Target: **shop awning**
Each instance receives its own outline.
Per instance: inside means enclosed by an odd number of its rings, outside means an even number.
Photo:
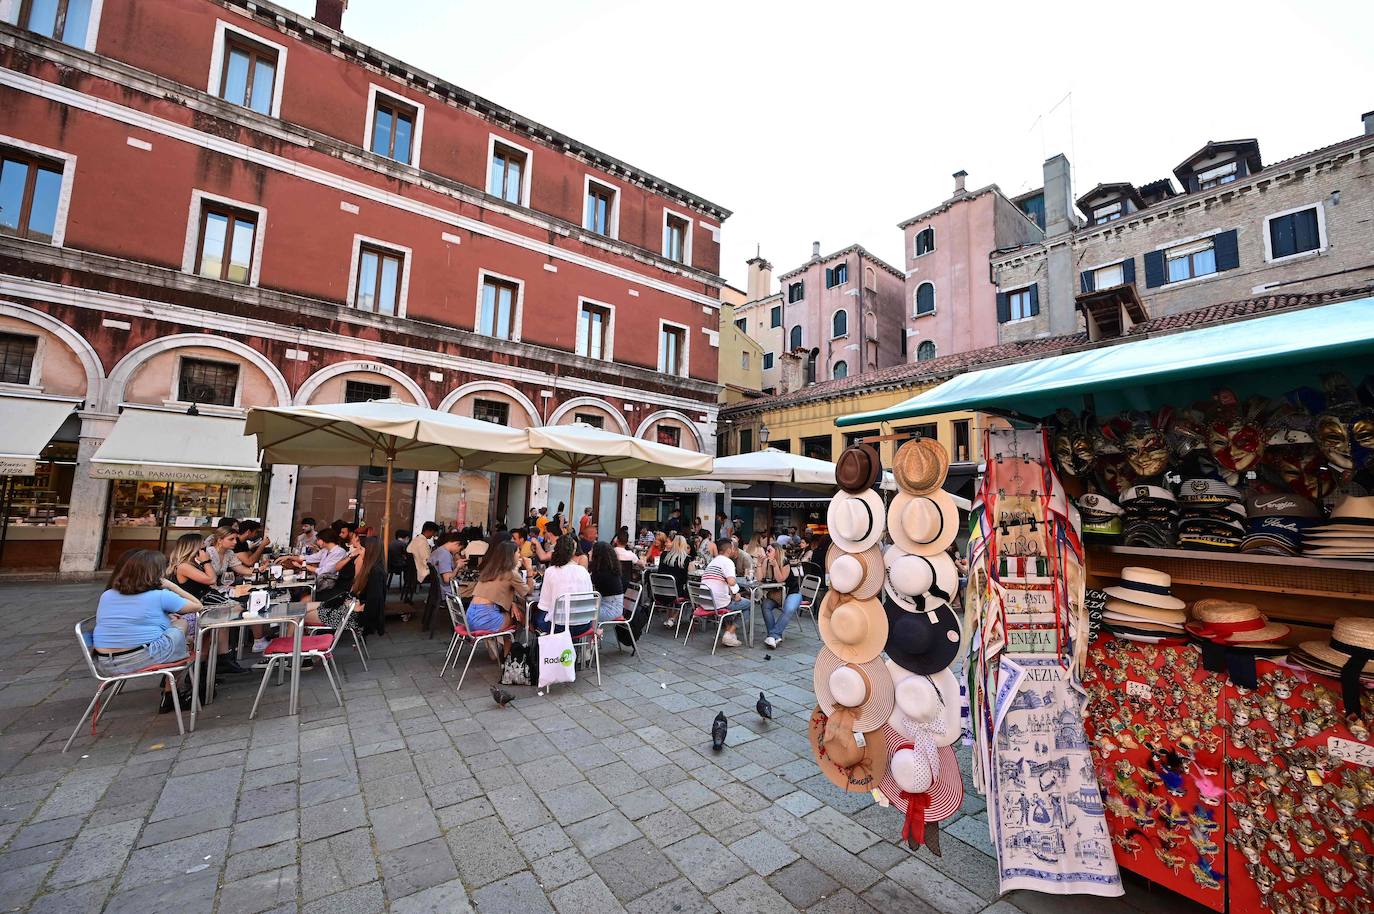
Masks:
[[[26,476],[35,473],[37,459],[65,421],[81,401],[77,399],[4,395],[0,397],[0,427],[5,430],[0,439],[0,476]]]
[[[1103,346],[965,373],[890,408],[842,417],[837,426],[903,419],[960,410],[996,409],[1031,417],[1047,416],[1059,407],[1074,405],[1074,398],[1092,392],[1099,415],[1122,409],[1149,409],[1161,402],[1187,402],[1211,393],[1205,380],[1219,375],[1250,374],[1258,387],[1281,392],[1313,380],[1289,368],[1351,360],[1365,365],[1374,348],[1374,298],[1365,298]]]
[[[685,478],[664,478],[662,482],[664,491],[668,493],[681,494],[701,494],[714,495],[723,494],[725,490],[724,483],[714,481]]]
[[[92,458],[91,474],[94,478],[248,485],[257,484],[261,472],[255,439],[244,435],[244,419],[132,407],[125,407],[110,434]]]

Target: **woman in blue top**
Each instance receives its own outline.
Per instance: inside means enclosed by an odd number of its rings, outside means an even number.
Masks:
[[[167,557],[155,550],[132,550],[123,556],[112,573],[108,586],[99,599],[92,639],[97,669],[104,675],[118,675],[185,659],[188,655],[186,614],[199,611],[203,605],[184,590],[164,577]],[[160,713],[172,711],[172,696],[164,686]],[[190,692],[187,685],[180,699],[183,708],[189,707]]]

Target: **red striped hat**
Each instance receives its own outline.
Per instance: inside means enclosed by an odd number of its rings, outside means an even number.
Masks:
[[[961,806],[964,796],[964,786],[953,747],[942,747],[937,750],[938,771],[930,771],[932,785],[923,793],[904,791],[900,781],[906,781],[913,767],[919,782],[930,765],[925,756],[914,748],[913,742],[887,724],[882,729],[886,734],[891,753],[879,789],[883,795],[897,810],[905,815],[910,812],[910,800],[920,797],[924,797],[923,821],[915,824],[915,833],[919,835],[923,830],[925,823],[941,822],[953,816]],[[913,757],[911,761],[906,760],[909,752]]]

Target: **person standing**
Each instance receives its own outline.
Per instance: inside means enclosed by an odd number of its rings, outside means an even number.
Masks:
[[[543,506],[538,509],[538,513],[533,524],[538,536],[543,537],[550,520],[547,506]]]
[[[670,538],[683,533],[683,526],[681,512],[681,508],[674,508],[671,513],[665,525],[665,529]]]
[[[716,555],[709,563],[702,574],[702,583],[710,592],[716,613],[731,612],[748,612],[751,605],[749,599],[742,595],[736,578],[734,558],[738,550],[732,539],[723,537],[715,543]],[[732,618],[725,622],[720,643],[728,647],[739,647],[741,643],[736,632],[736,620]]]
[[[584,512],[579,520],[578,531],[581,538],[587,540],[586,531],[588,526],[594,523],[592,515],[594,510],[589,506],[584,508]]]

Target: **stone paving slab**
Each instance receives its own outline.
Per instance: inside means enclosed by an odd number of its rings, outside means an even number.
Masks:
[[[684,647],[658,628],[648,633],[637,658],[606,645],[600,688],[592,676],[542,695],[521,687],[509,708],[495,708],[488,694],[496,666],[479,657],[459,694],[454,676],[437,677],[447,643],[396,621],[371,644],[371,670],[364,672],[349,647],[340,656],[346,705],[340,709],[319,670],[303,674],[300,715],[286,716],[286,687],[269,684],[258,719],[247,720],[258,677],[227,677],[194,734],[178,737],[173,716],[156,714],[153,690],[133,685],[101,715],[98,739],[85,727],[68,754],[59,751],[95,688],[71,638],[71,624],[94,611],[97,585],[0,585],[6,637],[0,644],[0,911],[33,914],[172,911],[176,914],[461,914],[777,912],[1103,912],[1197,911],[1181,898],[1131,882],[1123,900],[1058,899],[1021,892],[999,899],[983,804],[973,793],[945,830],[943,858],[897,845],[900,818],[865,795],[844,795],[816,772],[806,737],[816,632],[795,632],[776,651],[722,648],[713,658],[706,636]],[[732,722],[726,749],[712,752],[708,728],[718,709]],[[752,710],[760,690],[770,696],[777,717],[763,722]]]

